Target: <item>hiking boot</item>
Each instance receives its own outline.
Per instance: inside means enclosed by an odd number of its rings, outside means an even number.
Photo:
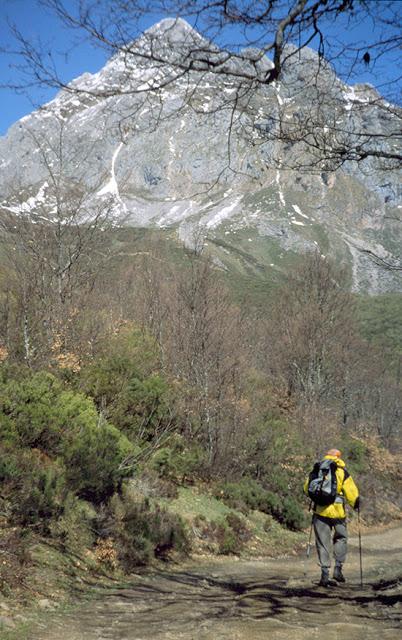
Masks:
[[[329,571],[327,568],[323,568],[321,572],[321,580],[320,578],[319,586],[322,586],[327,587],[329,584]]]
[[[342,565],[336,565],[334,569],[333,577],[337,582],[342,583],[346,582],[345,578],[342,572]]]

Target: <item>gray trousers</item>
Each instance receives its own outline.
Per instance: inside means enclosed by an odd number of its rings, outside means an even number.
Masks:
[[[330,519],[322,520],[315,515],[313,522],[315,535],[316,547],[318,555],[319,563],[322,568],[329,568],[331,565],[331,548],[333,542],[333,553],[336,564],[343,564],[346,558],[347,548],[347,534],[346,521],[342,521],[336,520],[332,523]]]

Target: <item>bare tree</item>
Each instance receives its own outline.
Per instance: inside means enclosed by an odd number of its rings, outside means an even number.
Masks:
[[[338,433],[354,433],[364,425],[366,430],[379,436],[387,446],[397,441],[400,434],[401,396],[399,368],[392,365],[391,354],[363,339],[358,328],[358,318],[354,296],[347,291],[347,275],[318,253],[305,256],[298,268],[291,269],[273,303],[265,323],[265,336],[260,338],[261,352],[259,363],[277,389],[283,388],[287,395],[308,442],[314,441],[317,451]]]
[[[204,252],[201,233],[196,232],[193,239],[194,249],[178,248],[180,255],[178,262],[170,260],[158,244],[149,243],[130,253],[130,268],[125,267],[114,288],[115,299],[111,298],[113,312],[118,307],[123,321],[133,321],[156,340],[159,348],[160,364],[165,374],[173,381],[182,405],[183,431],[188,440],[201,443],[208,453],[210,468],[225,473],[241,449],[241,443],[247,435],[249,409],[245,392],[247,361],[247,328],[241,311],[233,302],[219,270]]]
[[[36,193],[32,195],[14,185],[14,193],[1,207],[1,241],[7,260],[10,277],[6,296],[12,297],[21,329],[24,357],[27,363],[31,364],[36,360],[46,360],[51,354],[62,363],[64,357],[78,347],[78,325],[83,322],[83,312],[88,309],[90,300],[104,265],[110,260],[112,253],[109,234],[113,225],[113,203],[110,198],[100,200],[94,205],[93,192],[83,185],[76,170],[74,150],[64,145],[64,123],[57,120],[58,134],[53,140],[35,138],[37,156],[47,178]]]
[[[337,433],[350,422],[350,385],[356,365],[358,338],[354,320],[352,296],[347,292],[346,275],[316,252],[305,256],[297,268],[291,269],[265,321],[266,332],[265,343],[262,349],[266,362],[264,368],[270,378],[274,379],[278,388],[282,387],[293,405],[293,411],[308,442],[312,439],[318,450],[329,434]]]
[[[268,343],[268,352],[272,354],[268,364],[284,379],[289,396],[297,395],[305,406],[324,403],[339,396],[346,382],[351,362],[356,334],[353,319],[353,298],[342,285],[342,274],[317,252],[305,256],[302,264],[298,269],[291,270],[281,291],[280,296],[272,310],[267,329],[271,344]]]
[[[202,443],[208,452],[210,465],[228,464],[246,428],[243,422],[242,400],[244,389],[241,373],[244,365],[245,344],[241,334],[242,322],[239,310],[232,302],[222,282],[218,271],[197,244],[194,250],[184,250],[183,264],[180,270],[166,269],[166,263],[160,260],[160,255],[149,258],[136,272],[136,283],[143,282],[137,290],[139,294],[135,302],[141,306],[140,313],[147,327],[159,342],[163,356],[163,365],[166,371],[177,380],[182,391],[186,417],[186,436]]]

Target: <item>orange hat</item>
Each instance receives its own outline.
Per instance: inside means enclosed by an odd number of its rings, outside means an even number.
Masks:
[[[327,451],[325,455],[334,457],[339,458],[341,457],[341,452],[337,449],[331,449]]]

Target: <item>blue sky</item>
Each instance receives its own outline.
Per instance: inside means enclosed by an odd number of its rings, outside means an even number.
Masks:
[[[58,71],[65,81],[70,81],[86,71],[96,72],[104,65],[108,56],[107,52],[95,47],[91,44],[82,40],[77,45],[77,35],[61,25],[58,20],[43,8],[38,7],[36,0],[0,0],[0,42],[2,46],[13,46],[8,23],[15,23],[33,43],[40,38],[56,57]],[[0,87],[0,135],[4,135],[10,125],[42,104],[53,98],[57,90],[32,86],[27,88],[22,92]],[[347,79],[351,82],[369,82],[380,87],[380,91],[387,95],[389,87],[381,87],[382,82],[390,80],[400,55],[398,51],[392,56],[383,57],[380,62],[368,69],[360,62],[354,67],[354,76]],[[0,57],[0,85],[22,79],[18,67],[20,62],[16,56],[2,53]],[[357,42],[364,45],[365,41],[369,42],[376,27],[371,23],[362,23],[351,32],[346,22],[342,27],[342,37],[353,43]],[[144,27],[150,26],[161,16],[151,16],[143,22]],[[239,35],[229,31],[226,35],[227,39],[239,37]],[[74,5],[74,0],[66,0],[66,4]],[[340,67],[336,70],[341,73]]]
[[[70,81],[86,71],[93,72],[98,71],[104,64],[107,58],[106,52],[96,48],[88,43],[82,43],[77,46],[73,46],[74,37],[71,31],[62,26],[57,19],[43,9],[37,7],[35,0],[0,0],[0,42],[4,45],[14,46],[9,30],[8,21],[18,25],[22,32],[34,41],[39,37],[51,47],[53,51],[62,51],[70,49],[68,56],[61,55],[58,59],[58,68],[63,77]],[[19,92],[9,89],[0,88],[0,135],[4,134],[10,125],[42,104],[53,98],[56,93],[55,89],[40,87],[29,87],[23,92]],[[0,83],[11,82],[21,77],[18,67],[22,62],[15,56],[0,54]]]

